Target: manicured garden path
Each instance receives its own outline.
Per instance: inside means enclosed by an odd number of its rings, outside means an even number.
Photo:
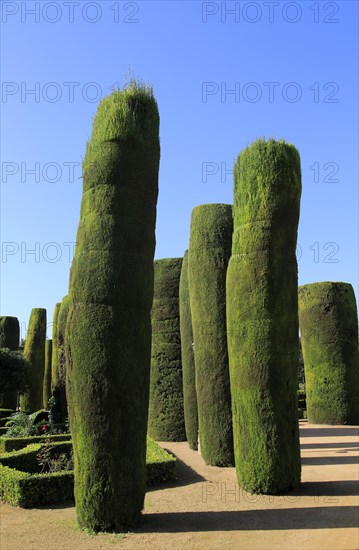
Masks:
[[[176,454],[179,460],[177,468],[179,480],[173,484],[155,488],[147,493],[143,526],[136,532],[124,535],[102,534],[95,536],[77,530],[74,506],[57,507],[53,509],[24,510],[1,504],[0,513],[1,536],[0,541],[0,550],[87,549],[111,549],[115,548],[160,550],[165,549],[267,549],[355,549],[359,547],[359,535],[358,460],[359,450],[358,427],[348,426],[325,426],[311,425],[301,420],[301,450],[303,467],[301,492],[296,495],[271,497],[245,494],[237,487],[234,468],[218,468],[205,465],[199,454],[188,449],[187,443],[166,443],[161,445]]]

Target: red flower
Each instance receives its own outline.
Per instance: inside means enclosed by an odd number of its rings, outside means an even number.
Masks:
[[[42,431],[45,431],[47,427],[48,426],[44,425],[42,427]]]

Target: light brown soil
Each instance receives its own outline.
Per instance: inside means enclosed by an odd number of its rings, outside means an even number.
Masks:
[[[114,535],[110,534],[88,535],[77,528],[74,506],[56,507],[52,509],[25,510],[2,504],[0,511],[1,531],[0,550],[85,549],[183,549],[291,549],[359,549],[358,474],[358,453],[359,449],[358,428],[350,426],[316,426],[301,422],[301,436],[303,469],[302,476],[303,483],[299,494],[273,497],[249,495],[238,488],[234,468],[216,468],[205,465],[198,452],[190,451],[186,443],[162,443],[164,447],[178,456],[178,482],[157,488],[147,493],[142,528],[134,533]]]

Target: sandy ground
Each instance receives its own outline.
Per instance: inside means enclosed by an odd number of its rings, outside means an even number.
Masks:
[[[358,427],[348,426],[317,426],[301,421],[302,485],[300,493],[274,497],[249,495],[241,490],[236,483],[235,468],[218,468],[207,466],[197,452],[189,450],[186,443],[166,443],[160,444],[178,457],[177,473],[179,478],[176,483],[156,488],[147,493],[142,527],[134,533],[90,535],[80,531],[76,524],[75,508],[71,505],[45,509],[26,510],[2,504],[0,510],[1,537],[0,550],[85,549],[187,549],[301,549],[359,549],[359,538],[358,479],[359,475],[358,458],[359,450]]]

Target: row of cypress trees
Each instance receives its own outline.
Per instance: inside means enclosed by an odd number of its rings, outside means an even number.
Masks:
[[[195,450],[199,431],[200,450],[209,464],[236,465],[239,482],[250,492],[274,493],[298,487],[300,479],[300,464],[296,398],[298,355],[298,309],[296,244],[301,186],[299,153],[285,142],[259,140],[240,154],[235,167],[235,187],[233,213],[230,205],[204,205],[193,210],[189,253],[182,258],[153,261],[160,150],[159,139],[159,113],[152,89],[133,83],[125,90],[115,91],[99,104],[83,165],[83,192],[75,255],[71,269],[68,298],[55,308],[56,337],[53,342],[52,389],[66,388],[74,453],[76,510],[80,527],[98,531],[118,531],[136,526],[144,503],[146,436],[147,427],[158,438],[187,438]],[[305,358],[308,353],[303,330],[303,349]],[[183,366],[183,386],[181,382],[181,354]],[[147,410],[151,393],[150,417]]]

